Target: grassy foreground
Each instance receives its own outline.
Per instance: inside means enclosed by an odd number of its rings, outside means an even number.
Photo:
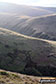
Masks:
[[[42,84],[38,82],[41,80],[39,79],[56,79],[56,78],[48,77],[38,77],[25,75],[17,73],[7,71],[3,70],[0,70],[0,84]],[[52,83],[52,84],[56,84],[56,83]],[[46,84],[48,83],[43,83]],[[49,82],[48,84],[50,84]]]

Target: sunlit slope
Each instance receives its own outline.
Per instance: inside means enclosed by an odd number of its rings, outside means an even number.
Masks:
[[[35,20],[29,21],[30,25],[31,24],[35,23],[35,25],[32,25],[33,30],[35,30],[35,33],[32,34],[32,36],[39,37],[40,38],[52,40],[56,41],[56,14],[51,15],[45,16],[44,16],[38,19],[38,18],[33,19]],[[31,22],[32,23],[30,23],[30,22]],[[28,25],[29,25],[29,24],[28,23]]]
[[[19,25],[27,21],[30,17],[26,16],[21,16],[19,17],[18,15],[6,13],[0,13],[0,27],[2,27],[14,30],[15,32],[17,27],[19,30],[18,25]]]
[[[16,31],[18,31],[23,34],[36,37],[45,39],[52,40],[56,41],[56,14],[53,14],[49,15],[39,17],[33,18],[32,18],[28,20],[24,23],[19,26],[18,27],[17,29],[16,27]]]
[[[38,8],[35,7],[23,5],[19,5],[8,3],[1,3],[0,1],[0,12],[8,13],[13,14],[18,14],[16,15],[20,16],[24,15],[33,17],[36,16],[46,15],[49,14],[54,13],[56,12],[49,10],[45,10],[47,9],[36,7]]]
[[[0,27],[3,27],[8,29],[11,30],[18,32],[25,35],[36,37],[45,39],[52,40],[56,41],[56,14],[47,15],[43,16],[37,17],[32,18],[28,16],[20,16],[13,14],[4,13],[0,13]]]
[[[55,13],[56,11],[56,7],[38,7],[40,8],[51,11]],[[34,7],[37,8],[37,7],[38,6]]]
[[[5,69],[8,70],[22,73],[31,75],[48,76],[55,76],[56,72],[56,42],[52,41],[48,41],[46,40],[47,41],[39,39],[38,39],[31,37],[30,37],[23,35],[20,34],[12,31],[8,31],[10,30],[0,28],[0,67],[1,69]]]

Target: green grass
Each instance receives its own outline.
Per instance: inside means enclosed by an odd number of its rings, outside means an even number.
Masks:
[[[4,75],[8,76],[9,74],[6,72],[0,72],[0,75]]]

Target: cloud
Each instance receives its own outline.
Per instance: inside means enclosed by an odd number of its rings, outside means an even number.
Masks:
[[[29,5],[40,6],[56,6],[56,0],[0,0],[2,2],[7,2],[19,4]]]
[[[36,5],[45,6],[54,6],[56,4],[56,0],[40,0],[39,3],[38,1]]]

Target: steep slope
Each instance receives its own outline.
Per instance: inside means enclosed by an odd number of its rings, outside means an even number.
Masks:
[[[27,37],[29,36],[22,35],[18,33],[10,31],[6,29],[0,28],[0,67],[1,69],[5,69],[8,70],[22,73],[30,75],[45,76],[56,76],[55,73],[56,75],[56,42],[52,41],[46,41],[48,40],[44,41],[46,40],[37,39],[32,37]]]
[[[31,18],[25,22],[20,25],[18,25],[18,29],[16,25],[16,32],[19,32],[26,35],[37,37],[45,39],[54,40],[56,41],[56,14],[51,14],[53,15],[48,15],[34,18]],[[13,30],[14,30],[14,29],[13,28]]]
[[[30,20],[26,23],[25,23],[24,27],[25,28],[21,27],[25,30],[23,33],[33,36],[45,39],[54,40],[56,41],[56,14],[52,14],[54,15],[49,15],[38,18],[39,17],[35,18],[34,18]],[[31,34],[29,31],[31,28]],[[27,23],[27,26],[25,26],[26,25]],[[29,28],[28,26],[29,24]],[[28,28],[28,32],[27,30]]]
[[[20,33],[25,35],[41,38],[51,40],[55,40],[56,42],[56,13],[55,15],[56,11],[56,8],[52,7],[54,8],[50,7],[39,7],[29,6],[19,5],[7,3],[4,3],[0,2],[0,27],[10,29],[8,30],[12,30]]]
[[[19,16],[14,14],[4,13],[0,13],[0,27],[2,27],[14,30],[16,31],[16,26],[18,29],[18,25],[19,25],[27,21],[30,17],[26,16]]]
[[[0,2],[0,12],[8,13],[13,14],[15,14],[19,16],[23,16],[24,15],[33,17],[34,16],[49,15],[48,14],[54,13],[56,12],[49,10],[45,10],[47,9],[36,7],[38,8],[30,6],[19,5],[7,3],[4,3]]]
[[[3,27],[8,29],[11,30],[18,32],[22,34],[23,34],[31,36],[45,39],[51,40],[55,40],[56,42],[56,14],[47,15],[39,17],[36,17],[32,18],[28,16],[19,16],[11,14],[6,13],[8,14],[4,13],[0,13],[0,27]]]

